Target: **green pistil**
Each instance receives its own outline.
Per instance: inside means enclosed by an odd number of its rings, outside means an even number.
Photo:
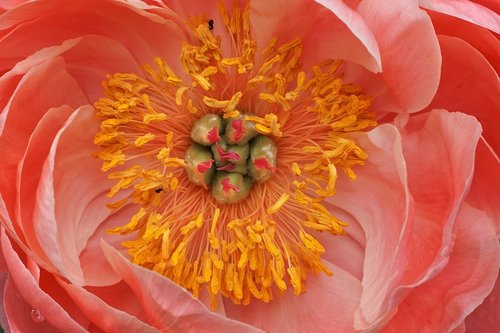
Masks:
[[[255,124],[244,119],[244,115],[223,121],[217,114],[208,114],[195,121],[190,137],[195,141],[188,149],[185,156],[187,173],[191,182],[199,186],[212,189],[212,194],[219,204],[230,204],[238,202],[244,199],[249,195],[253,182],[262,182],[270,178],[276,169],[277,149],[274,141],[267,137],[258,134],[255,130]]]
[[[262,182],[270,178],[276,169],[277,155],[277,148],[273,140],[265,136],[258,136],[251,141],[250,148],[250,157],[248,165],[249,167],[249,174],[256,182]]]
[[[253,138],[258,135],[258,133],[255,128],[255,123],[248,121],[244,120],[244,115],[240,115],[238,118],[234,118],[230,119],[226,125],[224,137],[227,143],[231,144],[235,144],[242,145],[246,144]]]

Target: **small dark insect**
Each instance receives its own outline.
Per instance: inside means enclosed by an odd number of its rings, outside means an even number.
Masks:
[[[161,193],[163,190],[163,188],[158,188],[156,189],[155,190],[156,193]]]
[[[214,29],[214,20],[212,19],[211,18],[208,22],[209,29],[212,30]]]

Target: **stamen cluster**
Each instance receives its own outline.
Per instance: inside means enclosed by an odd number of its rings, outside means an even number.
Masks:
[[[356,178],[355,169],[369,158],[350,133],[375,126],[375,115],[368,110],[372,100],[359,88],[342,80],[342,61],[327,59],[307,69],[302,66],[302,41],[298,38],[287,40],[273,38],[267,41],[267,47],[258,51],[257,43],[251,36],[249,3],[241,9],[236,1],[229,12],[221,3],[219,19],[215,18],[211,28],[206,17],[192,17],[188,24],[192,34],[182,45],[179,59],[183,74],[176,73],[160,56],[153,63],[143,65],[143,73],[112,73],[102,82],[106,95],[94,104],[101,124],[93,142],[100,147],[95,156],[102,160],[102,169],[114,183],[107,196],[118,200],[107,205],[112,209],[128,209],[134,205],[138,208],[126,224],[108,231],[113,234],[134,236],[123,243],[133,263],[162,274],[198,296],[202,290],[207,293],[214,308],[220,294],[238,304],[248,304],[252,298],[267,302],[291,287],[297,296],[306,290],[306,278],[312,273],[332,274],[321,260],[325,249],[317,238],[318,233],[343,234],[346,224],[334,215],[329,198],[335,195],[338,170],[351,180]],[[220,28],[229,38],[223,40]],[[252,189],[244,182],[249,178]]]
[[[193,124],[191,135],[193,142],[187,150],[185,155],[186,171],[191,182],[206,189],[211,186],[213,196],[219,204],[230,204],[239,202],[248,197],[253,182],[264,182],[276,171],[277,149],[274,141],[266,136],[260,136],[255,127],[255,123],[245,119],[245,115],[240,115],[223,121],[221,117],[215,114],[205,114]]]

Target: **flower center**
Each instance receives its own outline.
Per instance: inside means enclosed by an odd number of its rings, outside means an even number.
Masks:
[[[186,171],[191,182],[206,189],[211,185],[213,198],[220,204],[230,204],[239,202],[248,197],[253,182],[264,182],[276,171],[277,149],[273,140],[258,133],[254,122],[250,121],[254,117],[241,115],[235,118],[230,118],[223,122],[220,116],[213,114],[206,114],[194,123],[191,132],[191,137],[193,141],[185,153]]]
[[[338,169],[342,170],[348,178],[355,180],[354,166],[366,163],[367,155],[346,133],[362,130],[375,125],[374,115],[367,111],[370,101],[357,87],[343,82],[336,73],[343,64],[339,61],[328,60],[309,69],[301,69],[302,44],[299,38],[285,42],[272,38],[266,48],[260,50],[250,34],[249,5],[244,8],[234,7],[231,14],[220,5],[220,18],[193,17],[188,24],[192,32],[191,39],[183,44],[179,60],[184,73],[178,74],[161,58],[155,58],[155,66],[143,65],[144,75],[125,73],[110,74],[103,83],[107,97],[95,102],[96,113],[102,121],[94,142],[101,148],[95,155],[103,161],[102,169],[116,183],[107,194],[110,198],[120,194],[120,199],[107,207],[118,210],[131,203],[139,207],[126,225],[108,231],[115,234],[135,234],[135,239],[123,242],[134,263],[164,275],[198,296],[203,286],[215,305],[218,293],[238,304],[247,304],[253,297],[268,303],[273,297],[273,290],[284,291],[291,286],[297,296],[305,291],[305,282],[309,272],[331,274],[321,260],[324,248],[314,236],[320,231],[336,235],[343,234],[345,225],[325,207],[325,200],[334,195]],[[228,45],[223,45],[217,31],[224,35]]]

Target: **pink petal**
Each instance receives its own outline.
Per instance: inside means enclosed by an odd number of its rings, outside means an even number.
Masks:
[[[458,213],[455,231],[456,237],[454,246],[447,265],[441,273],[432,279],[414,289],[399,306],[397,315],[393,318],[382,332],[416,332],[420,333],[433,332],[447,332],[459,325],[472,310],[480,304],[491,291],[496,280],[500,264],[500,247],[498,243],[492,221],[482,212],[464,204]],[[493,330],[480,330],[479,332],[493,332]],[[495,311],[489,315],[498,315],[498,311]]]
[[[120,275],[138,299],[148,318],[148,323],[162,330],[173,332],[184,332],[188,330],[195,332],[228,332],[232,331],[245,332],[260,332],[259,330],[239,322],[232,320],[211,312],[199,301],[194,298],[191,294],[170,280],[154,272],[132,264],[113,248],[103,242],[102,245],[104,253],[116,273]]]
[[[17,203],[18,209],[17,213],[18,223],[20,223],[28,246],[33,251],[46,262],[48,262],[47,258],[39,243],[33,227],[33,214],[36,202],[36,190],[40,178],[41,170],[40,165],[42,165],[49,152],[53,140],[57,133],[74,110],[74,109],[68,106],[61,106],[63,107],[49,109],[45,115],[44,115],[31,135],[24,157],[19,163],[18,168],[18,194]]]
[[[252,300],[249,305],[235,305],[229,300],[225,301],[226,312],[229,317],[245,322],[260,328],[269,333],[276,333],[285,332],[289,333],[310,332],[320,333],[339,332],[352,332],[354,312],[358,306],[361,289],[360,281],[341,269],[326,262],[327,266],[334,274],[331,278],[323,274],[309,276],[306,282],[307,291],[298,297],[288,290],[282,295],[275,295],[274,299],[267,304],[257,300]]]
[[[47,255],[60,271],[62,275],[74,283],[84,284],[83,269],[78,257],[85,247],[87,241],[97,228],[112,212],[106,209],[105,205],[110,200],[104,195],[111,186],[105,175],[100,171],[100,162],[96,159],[90,157],[96,150],[92,140],[99,127],[92,107],[83,107],[76,111],[68,120],[65,125],[54,138],[50,153],[43,167],[41,180],[37,193],[37,201],[33,223],[36,234],[42,247]],[[95,277],[93,282],[100,284],[106,284],[108,280],[115,282],[117,278],[108,265],[107,270],[103,270],[99,276]],[[102,254],[94,253],[98,262]],[[85,179],[85,181],[74,181],[79,179]]]
[[[420,5],[425,8],[445,14],[457,17],[459,18],[487,28],[497,33],[500,33],[500,16],[492,10],[479,4],[466,0],[420,0]]]
[[[439,40],[442,48],[443,58],[442,78],[440,86],[436,95],[429,108],[446,108],[447,110],[464,112],[475,116],[483,127],[483,136],[495,151],[500,151],[500,137],[497,132],[500,106],[500,82],[497,75],[492,67],[480,53],[464,41],[454,37],[440,36]]]
[[[0,5],[0,9],[2,9],[6,10],[14,8],[14,7],[27,1],[28,0],[3,0],[1,4]]]
[[[466,328],[471,332],[500,332],[500,322],[498,319],[498,309],[500,309],[500,280],[497,278],[494,289],[478,308],[477,308],[466,318],[465,323]]]
[[[456,37],[463,40],[481,53],[495,69],[497,73],[500,72],[500,42],[494,34],[487,29],[454,17],[439,13],[430,11],[429,14],[433,22],[434,27],[438,35],[446,35],[452,37]],[[500,2],[498,2],[498,6],[500,7]]]
[[[414,1],[407,0],[401,1],[392,1],[389,7],[385,2],[377,0],[365,0],[360,3],[357,10],[363,17],[377,39],[382,61],[382,73],[377,75],[365,72],[354,66],[348,66],[346,72],[346,80],[361,85],[365,90],[367,94],[375,97],[373,109],[378,111],[403,112],[415,112],[421,110],[429,104],[437,89],[439,83],[441,60],[439,47],[431,21],[426,13],[420,9]]]
[[[124,222],[129,220],[137,211],[137,205],[130,204],[114,212],[109,212],[109,216],[101,222],[88,239],[83,250],[79,253],[79,261],[82,268],[84,278],[86,286],[107,286],[117,282],[121,279],[111,268],[102,251],[101,242],[103,240],[110,245],[116,248],[122,248],[122,242],[129,240],[135,239],[135,234],[123,235],[109,234],[107,231],[112,228],[123,226]],[[93,204],[93,210],[100,211],[108,209],[103,205],[110,202],[108,197],[99,198],[100,207]],[[122,251],[126,254],[126,249]],[[85,223],[83,218],[82,220],[83,224]]]
[[[363,231],[366,242],[364,249],[364,260],[361,301],[360,308],[355,317],[355,329],[365,329],[391,315],[392,308],[384,301],[388,293],[392,292],[393,281],[404,273],[399,267],[400,253],[406,251],[400,244],[405,244],[410,213],[412,208],[412,203],[408,188],[405,162],[404,162],[400,135],[395,127],[388,125],[382,125],[367,133],[360,133],[355,136],[356,141],[370,155],[366,165],[355,169],[357,177],[356,181],[352,182],[343,177],[339,177],[337,188],[337,194],[332,198],[331,203],[351,214],[360,225]]]
[[[142,73],[141,69],[128,50],[119,42],[106,37],[96,36],[85,36],[83,37],[67,40],[60,45],[45,48],[35,53],[24,60],[16,64],[14,70],[18,72],[26,70],[34,66],[35,64],[44,62],[60,56],[64,59],[66,70],[78,83],[88,100],[93,102],[104,95],[104,90],[100,82],[110,73],[122,73],[126,72],[135,73]]]
[[[300,0],[288,1],[263,1],[251,1],[251,18],[253,36],[261,49],[266,47],[272,37],[277,37],[279,42],[284,43],[296,37],[301,38],[304,43],[304,48],[302,60],[306,69],[328,59],[341,59],[354,62],[374,72],[380,71],[380,57],[376,42],[370,30],[361,16],[343,2],[326,0],[316,1],[320,4]],[[300,19],[307,16],[307,20]]]
[[[64,68],[64,63],[60,58],[31,67],[20,80],[18,72],[15,70],[0,78],[0,86],[10,98],[4,101],[5,108],[0,112],[0,129],[2,133],[0,141],[0,154],[2,158],[2,164],[0,182],[0,189],[5,205],[5,209],[17,229],[17,222],[15,210],[17,165],[23,156],[31,134],[35,129],[39,121],[49,108],[64,105],[76,106],[87,102],[86,98]],[[53,94],[54,88],[58,90],[58,94]],[[16,229],[18,233],[22,236],[21,230]],[[26,116],[29,109],[29,117]]]
[[[408,183],[414,202],[413,219],[401,235],[401,242],[395,252],[393,272],[384,278],[388,281],[388,288],[376,307],[370,302],[361,304],[359,328],[373,327],[376,322],[390,317],[383,315],[392,309],[395,313],[397,305],[411,289],[436,275],[446,266],[453,243],[453,231],[456,215],[470,185],[473,169],[475,147],[480,134],[480,126],[474,118],[458,113],[453,114],[442,111],[434,111],[427,115],[412,117],[406,127],[402,129],[404,158],[408,167]],[[365,268],[365,274],[369,276],[379,274],[376,264]],[[367,293],[379,291],[376,289]],[[369,239],[367,234],[367,244]]]
[[[140,320],[136,317],[120,309],[120,307],[116,307],[108,304],[100,298],[85,289],[65,282],[60,279],[59,283],[73,299],[77,305],[92,321],[92,323],[96,325],[105,332],[114,333],[128,332],[139,333],[151,333],[158,332],[158,330]],[[115,292],[120,299],[122,304],[127,302],[132,299],[136,301],[138,300],[131,297],[129,288],[123,288],[119,289],[112,287],[107,287]]]
[[[4,303],[11,330],[17,331],[13,325],[31,325],[29,327],[33,327],[30,322],[31,310],[35,309],[39,310],[45,321],[50,325],[59,330],[67,332],[85,332],[86,330],[70,317],[66,311],[50,296],[42,290],[40,288],[33,277],[24,265],[18,255],[14,250],[10,241],[2,226],[0,236],[2,252],[4,257],[9,274],[15,288],[5,288]],[[22,326],[21,331],[29,332],[33,330],[22,330],[27,327]],[[16,296],[16,291],[19,293],[20,297]],[[25,301],[20,301],[20,298]]]
[[[0,23],[0,58],[4,59],[0,65],[0,73],[12,67],[16,62],[41,49],[48,46],[58,45],[66,40],[87,35],[93,35],[104,36],[122,43],[132,54],[138,63],[152,62],[154,56],[162,56],[170,60],[177,59],[181,43],[181,31],[172,23],[155,14],[148,13],[132,6],[123,1],[95,0],[73,0],[70,7],[65,0],[55,0],[40,2],[29,2],[4,14]],[[172,62],[174,69],[178,70],[178,61]]]
[[[500,159],[486,142],[483,138],[480,139],[476,153],[476,158],[474,176],[469,194],[466,199],[466,201],[475,207],[487,213],[496,223],[496,230],[500,233],[500,208],[498,204],[498,195],[500,192]]]
[[[18,289],[11,279],[7,279],[3,295],[3,304],[7,320],[6,324],[3,328],[8,329],[12,332],[29,332],[52,333],[57,329],[48,322],[44,320],[40,322],[33,320],[32,315],[32,311],[36,311],[23,298]],[[81,327],[79,332],[86,332]]]

